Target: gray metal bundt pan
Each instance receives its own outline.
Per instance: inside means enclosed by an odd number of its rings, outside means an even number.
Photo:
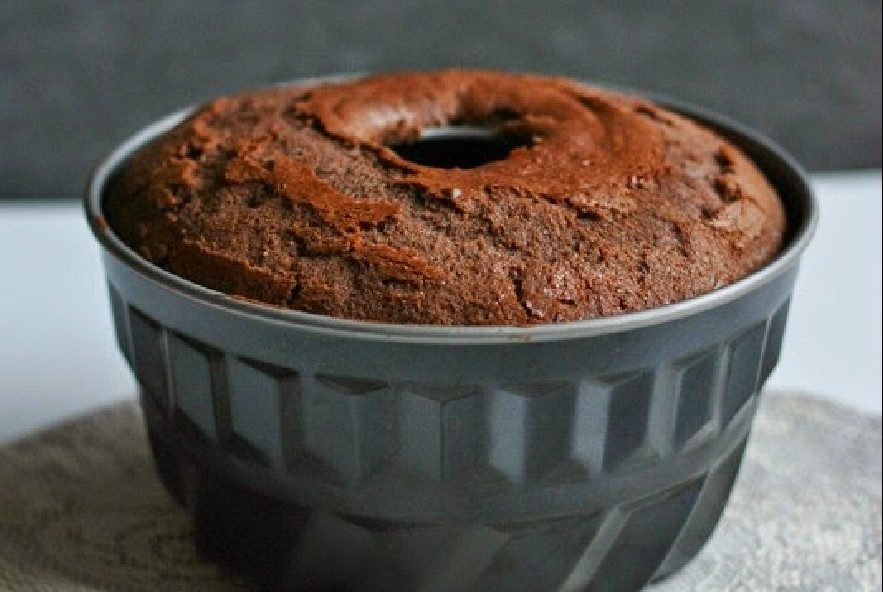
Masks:
[[[163,119],[123,143],[93,174],[86,197],[86,216],[102,247],[118,344],[141,385],[145,418],[160,476],[173,495],[194,514],[197,543],[204,554],[252,574],[265,588],[293,590],[473,591],[634,590],[679,568],[699,550],[717,523],[737,472],[761,388],[778,359],[798,261],[816,226],[817,209],[804,174],[794,161],[767,140],[722,117],[655,96],[656,101],[718,129],[748,153],[765,172],[786,203],[790,230],[787,247],[770,265],[738,283],[688,301],[622,316],[534,327],[450,327],[377,324],[331,318],[240,301],[178,278],[146,262],[123,244],[103,222],[102,199],[107,182],[134,150],[183,119],[187,111]]]

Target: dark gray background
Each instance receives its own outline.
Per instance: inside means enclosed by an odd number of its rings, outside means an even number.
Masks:
[[[0,0],[0,123],[5,147],[0,162],[0,199],[79,197],[89,170],[104,153],[137,128],[180,106],[233,90],[308,75],[342,72],[465,65],[562,74],[661,92],[721,111],[775,138],[810,169],[881,167],[881,2],[861,0],[631,2],[614,0],[561,2],[523,1],[418,0],[294,3],[186,1],[121,2],[96,0],[73,2]]]

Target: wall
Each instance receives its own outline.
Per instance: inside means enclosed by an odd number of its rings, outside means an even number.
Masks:
[[[660,3],[608,0],[589,2],[478,2],[466,0],[361,1],[301,3],[161,1],[134,3],[86,0],[71,2],[6,0],[0,6],[0,125],[5,145],[0,164],[0,199],[78,197],[90,168],[106,151],[134,130],[176,107],[239,88],[323,73],[466,65],[565,74],[661,92],[724,112],[774,137],[811,169],[881,167],[881,2],[831,0],[726,2],[689,0]]]

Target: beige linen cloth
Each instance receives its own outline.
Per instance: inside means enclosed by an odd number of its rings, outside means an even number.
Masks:
[[[80,418],[0,448],[0,590],[55,592],[239,591],[247,589],[241,580],[199,560],[190,541],[190,521],[165,493],[154,474],[137,405],[127,402]],[[881,421],[804,394],[766,393],[733,495],[714,537],[695,560],[673,577],[650,588],[652,592],[789,590],[855,592],[881,589]]]

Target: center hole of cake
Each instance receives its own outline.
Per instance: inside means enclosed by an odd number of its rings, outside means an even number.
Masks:
[[[524,134],[502,133],[490,128],[466,126],[451,126],[424,130],[420,137],[414,141],[389,144],[391,149],[404,159],[425,166],[446,169],[470,169],[492,162],[506,159],[513,150],[520,147],[531,147],[531,136]]]

